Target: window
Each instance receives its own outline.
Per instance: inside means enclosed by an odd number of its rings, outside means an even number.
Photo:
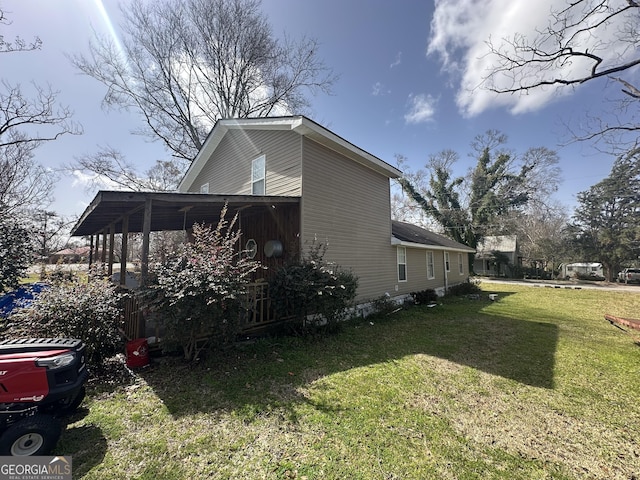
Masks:
[[[251,179],[252,195],[265,195],[265,156],[263,155],[252,161],[252,175]]]
[[[446,272],[450,272],[450,259],[449,252],[444,252],[444,254],[445,268]]]
[[[209,183],[204,183],[206,184],[201,185],[200,189],[200,193],[203,194],[208,194],[209,192]]]
[[[459,273],[460,275],[464,275],[464,268],[463,259],[463,255],[462,253],[458,253],[458,261]]]
[[[434,279],[435,277],[434,253],[430,251],[426,251],[427,271],[427,278],[430,279]]]
[[[397,252],[398,274],[398,281],[407,281],[407,276],[406,253],[406,247],[397,247]]]

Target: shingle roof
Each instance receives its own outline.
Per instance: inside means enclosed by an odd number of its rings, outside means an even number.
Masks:
[[[393,220],[392,223],[392,236],[401,241],[425,245],[471,252],[476,250],[442,235],[430,231],[416,225]]]

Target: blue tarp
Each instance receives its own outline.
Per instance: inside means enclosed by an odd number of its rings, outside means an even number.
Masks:
[[[35,283],[30,285],[26,285],[1,297],[0,298],[0,318],[6,318],[11,314],[13,310],[19,307],[25,307],[30,305],[35,296],[48,286],[43,283]]]

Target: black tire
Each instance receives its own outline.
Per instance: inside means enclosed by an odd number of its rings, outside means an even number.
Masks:
[[[25,418],[9,426],[0,436],[0,455],[7,456],[19,456],[46,455],[51,452],[59,440],[61,433],[61,426],[52,416],[46,415],[38,414],[31,417]]]

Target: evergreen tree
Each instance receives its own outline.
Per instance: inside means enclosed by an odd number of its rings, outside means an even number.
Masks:
[[[25,226],[11,219],[4,214],[0,214],[0,293],[8,289],[17,287],[19,279],[24,276],[30,263],[33,250],[30,238],[29,232]]]
[[[611,281],[614,275],[623,263],[633,261],[640,252],[640,149],[636,148],[626,155],[616,160],[608,177],[578,195],[579,206],[575,209],[573,230],[577,244],[581,247],[583,254],[591,260],[603,263],[607,279]]]

